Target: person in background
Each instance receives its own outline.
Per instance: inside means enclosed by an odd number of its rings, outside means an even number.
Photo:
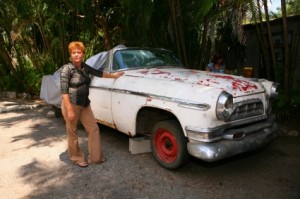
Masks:
[[[224,58],[222,53],[218,52],[214,55],[214,56],[211,63],[208,64],[206,68],[206,71],[217,73],[228,73],[228,72],[225,66],[224,62]]]
[[[89,94],[90,75],[106,78],[117,78],[123,75],[125,72],[108,73],[94,69],[83,62],[83,60],[85,53],[85,47],[83,43],[78,41],[75,41],[70,43],[68,47],[71,63],[65,64],[62,68],[60,80],[61,87],[62,101],[61,107],[63,116],[66,123],[67,138],[68,146],[68,152],[70,160],[75,164],[81,167],[86,167],[90,164],[98,164],[106,161],[105,157],[102,155],[100,137],[100,131],[95,119],[90,105]],[[87,161],[84,156],[84,155],[79,146],[77,130],[78,121],[80,120],[84,127],[88,137],[88,149],[89,155]]]

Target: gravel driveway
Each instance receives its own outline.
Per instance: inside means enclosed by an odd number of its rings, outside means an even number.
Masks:
[[[139,199],[162,199],[166,198],[179,199],[187,198],[230,199],[239,198],[248,199],[265,198],[280,199],[284,198],[295,199],[300,199],[300,142],[299,137],[293,137],[281,136],[262,150],[242,155],[219,162],[208,164],[193,158],[185,167],[178,170],[172,171],[167,170],[158,165],[150,153],[133,155],[128,150],[128,137],[112,129],[101,126],[101,135],[104,152],[108,162],[98,165],[92,165],[86,168],[81,168],[70,163],[67,157],[66,146],[66,136],[64,122],[61,117],[51,118],[47,117],[47,113],[52,107],[41,102],[40,106],[20,111],[0,113],[0,177],[0,188],[1,198],[11,199],[28,198],[76,198]],[[84,130],[80,127],[79,132],[82,149],[86,150],[86,138]]]

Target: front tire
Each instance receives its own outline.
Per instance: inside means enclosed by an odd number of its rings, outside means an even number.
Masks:
[[[184,135],[182,131],[181,127],[177,121],[173,120],[162,121],[157,123],[153,128],[151,135],[151,146],[152,152],[156,160],[164,167],[168,169],[175,169],[179,168],[183,166],[187,163],[189,159],[189,155],[187,149],[187,139]]]

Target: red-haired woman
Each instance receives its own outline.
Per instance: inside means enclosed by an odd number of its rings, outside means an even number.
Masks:
[[[62,103],[61,107],[63,116],[66,123],[67,138],[68,144],[68,152],[70,160],[75,164],[81,167],[86,167],[90,164],[98,164],[103,162],[106,160],[101,151],[100,134],[99,128],[97,124],[90,106],[90,101],[88,97],[89,93],[90,75],[94,75],[100,77],[117,78],[124,74],[123,72],[110,74],[102,71],[99,71],[89,66],[83,62],[83,60],[85,53],[85,48],[82,42],[75,41],[69,44],[68,48],[71,60],[71,63],[65,64],[62,69],[61,74],[61,85]],[[81,121],[86,131],[88,138],[88,146],[89,156],[86,162],[84,155],[79,146],[77,130],[78,121]]]

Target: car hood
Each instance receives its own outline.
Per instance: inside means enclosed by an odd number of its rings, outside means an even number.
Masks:
[[[162,69],[158,68],[152,68],[148,69],[143,69],[128,71],[126,71],[126,76],[130,76],[143,78],[147,78],[159,80],[170,81],[175,81],[189,84],[198,85],[202,87],[210,87],[226,91],[231,94],[235,97],[264,92],[264,88],[257,82],[250,79],[239,76],[228,75],[226,74],[212,73],[204,71],[184,69],[180,68],[166,68]]]

